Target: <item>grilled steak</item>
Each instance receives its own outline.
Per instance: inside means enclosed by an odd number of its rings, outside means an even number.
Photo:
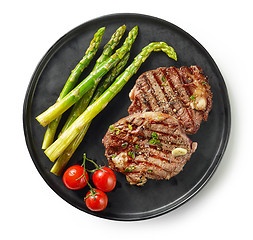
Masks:
[[[130,114],[149,111],[166,113],[178,119],[179,122],[187,134],[192,134],[196,133],[200,126],[202,119],[206,121],[209,113],[212,107],[212,94],[208,80],[203,74],[201,68],[197,66],[192,66],[190,67],[182,67],[178,69],[174,67],[162,67],[155,70],[148,71],[144,73],[138,78],[134,87],[129,94],[132,103],[128,110]]]
[[[176,119],[167,114],[159,112],[146,112],[144,113],[138,113],[130,115],[120,120],[116,123],[110,126],[102,141],[106,149],[105,154],[112,169],[116,171],[121,172],[126,175],[127,180],[130,184],[143,185],[148,179],[169,179],[180,172],[195,150],[197,146],[197,143],[193,143],[187,136]]]

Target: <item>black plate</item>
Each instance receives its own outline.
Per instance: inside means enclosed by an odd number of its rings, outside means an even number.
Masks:
[[[38,65],[31,79],[25,98],[23,116],[25,137],[30,154],[40,174],[51,188],[66,201],[82,211],[104,218],[118,220],[139,220],[154,217],[168,212],[183,204],[198,192],[210,178],[220,162],[228,141],[230,129],[230,109],[227,91],[223,78],[213,59],[203,47],[192,37],[187,33],[173,24],[157,18],[138,14],[112,14],[95,19],[81,25],[69,32],[56,42],[49,50]],[[130,63],[143,47],[153,41],[164,41],[175,48],[178,55],[178,62],[174,61],[161,52],[153,53],[142,66],[137,73],[122,90],[94,120],[84,140],[77,150],[68,166],[82,162],[82,155],[85,151],[89,157],[95,160],[100,164],[107,163],[104,154],[104,147],[101,141],[109,126],[121,118],[128,115],[127,110],[130,104],[128,94],[134,84],[137,77],[144,72],[162,66],[182,66],[199,65],[209,77],[213,93],[213,107],[207,122],[203,122],[199,131],[191,139],[198,142],[198,148],[182,172],[168,181],[160,181],[150,180],[142,187],[130,186],[122,174],[117,173],[117,188],[108,194],[109,200],[108,208],[101,212],[92,212],[87,209],[83,200],[88,188],[78,191],[72,191],[65,188],[60,177],[53,176],[50,171],[52,164],[41,149],[42,140],[46,129],[39,125],[35,118],[55,102],[70,72],[82,57],[94,34],[99,27],[105,26],[106,30],[97,57],[102,52],[102,48],[116,29],[125,23],[128,31],[138,24],[139,33],[131,51]],[[82,79],[93,66],[93,60],[88,68],[81,77]]]

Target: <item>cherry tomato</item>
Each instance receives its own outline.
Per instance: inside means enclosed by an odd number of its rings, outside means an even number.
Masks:
[[[102,191],[98,189],[94,189],[92,190],[90,190],[87,194],[85,200],[86,205],[90,210],[95,211],[101,211],[105,209],[107,205],[108,201],[108,198],[106,194]],[[96,192],[95,193],[95,194],[96,195],[92,194],[92,191]]]
[[[63,176],[63,181],[66,187],[72,190],[78,190],[84,188],[87,184],[87,183],[83,175],[84,168],[82,166],[78,165],[74,165],[74,166],[69,167],[65,172]],[[85,171],[85,176],[88,182],[88,180],[89,180],[87,171],[86,173]]]
[[[94,185],[99,189],[105,192],[109,192],[109,191],[113,190],[116,185],[116,177],[114,173],[110,168],[106,167],[102,167],[102,168],[94,172],[93,177],[92,177]]]

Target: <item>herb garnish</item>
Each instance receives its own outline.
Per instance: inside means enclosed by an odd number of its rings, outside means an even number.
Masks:
[[[134,159],[135,157],[135,153],[133,151],[129,151],[128,154],[130,157]]]
[[[195,104],[195,95],[193,95],[189,97]]]
[[[109,129],[113,131],[115,130],[115,127],[112,125],[111,126],[110,124]]]
[[[156,132],[153,132],[151,135],[152,139],[148,142],[151,144],[159,144],[160,143],[160,139],[159,141],[158,136]]]
[[[133,166],[126,167],[124,171],[127,172],[132,172],[135,168],[134,164]]]
[[[116,128],[112,125],[110,125],[109,128],[110,130],[115,131],[116,131],[116,134],[119,134],[121,130],[117,128]]]
[[[124,148],[127,147],[128,143],[126,143],[128,142],[124,143],[120,146]]]

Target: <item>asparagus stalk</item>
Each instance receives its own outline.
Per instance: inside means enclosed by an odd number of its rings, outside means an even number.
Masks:
[[[119,43],[121,39],[124,34],[126,29],[126,25],[122,25],[122,26],[118,28],[112,36],[110,40],[108,42],[104,47],[103,51],[100,57],[98,58],[94,67],[94,69],[98,69],[97,68],[101,63],[107,59],[112,55],[113,51],[115,48]]]
[[[106,79],[99,84],[97,89],[90,103],[90,105],[94,103],[102,94],[112,83],[114,79],[118,76],[125,66],[130,56],[130,53],[127,53],[122,60],[118,63],[116,67],[111,70],[111,72]]]
[[[80,115],[87,107],[96,89],[97,85],[101,79],[103,77],[99,77],[101,78],[96,80],[96,84],[86,93],[83,96],[74,106],[69,115],[60,133],[60,134],[68,128]],[[126,29],[126,25],[122,25],[124,26],[119,27],[105,46],[103,51],[101,55],[97,60],[93,70],[96,70],[100,64],[111,56],[115,48],[119,43]]]
[[[59,101],[69,93],[73,88],[76,84],[77,81],[79,77],[83,71],[89,64],[95,55],[101,42],[102,38],[103,35],[105,31],[105,27],[102,27],[95,33],[93,38],[87,50],[86,49],[85,55],[72,71],[61,92],[57,100],[58,101]],[[42,145],[42,149],[46,149],[53,142],[56,131],[61,118],[61,115],[58,117],[48,125],[44,138]]]
[[[138,27],[136,26],[131,30],[122,47],[117,50],[113,55],[106,60],[100,64],[98,68],[90,73],[83,81],[62,99],[54,104],[54,105],[50,107],[44,112],[38,116],[36,118],[42,126],[46,126],[52,121],[64,112],[74,104],[89,90],[96,84],[97,79],[99,79],[103,76],[113,67],[118,63],[131,48],[137,36],[138,32]]]
[[[75,151],[82,141],[91,123],[89,121],[77,136],[70,144],[67,148],[60,156],[54,164],[52,168],[51,167],[51,172],[56,175],[59,176],[61,175],[70,158],[71,158]],[[127,62],[130,55],[129,51],[124,57],[117,65],[117,66],[112,69],[108,74],[108,75],[104,81],[100,83],[90,103],[90,105],[95,102],[110,85],[117,76],[118,76],[125,66]]]
[[[123,87],[133,75],[137,72],[141,65],[153,51],[162,51],[166,53],[170,57],[175,60],[177,60],[177,56],[173,48],[169,46],[163,42],[154,42],[142,49],[142,51],[135,58],[134,60],[126,69],[120,76],[118,76],[112,85],[91,105],[79,116],[76,120],[50,147],[45,150],[45,153],[51,161],[55,161],[63,152],[75,138],[85,126],[87,124],[98,114],[102,111],[113,98]]]

